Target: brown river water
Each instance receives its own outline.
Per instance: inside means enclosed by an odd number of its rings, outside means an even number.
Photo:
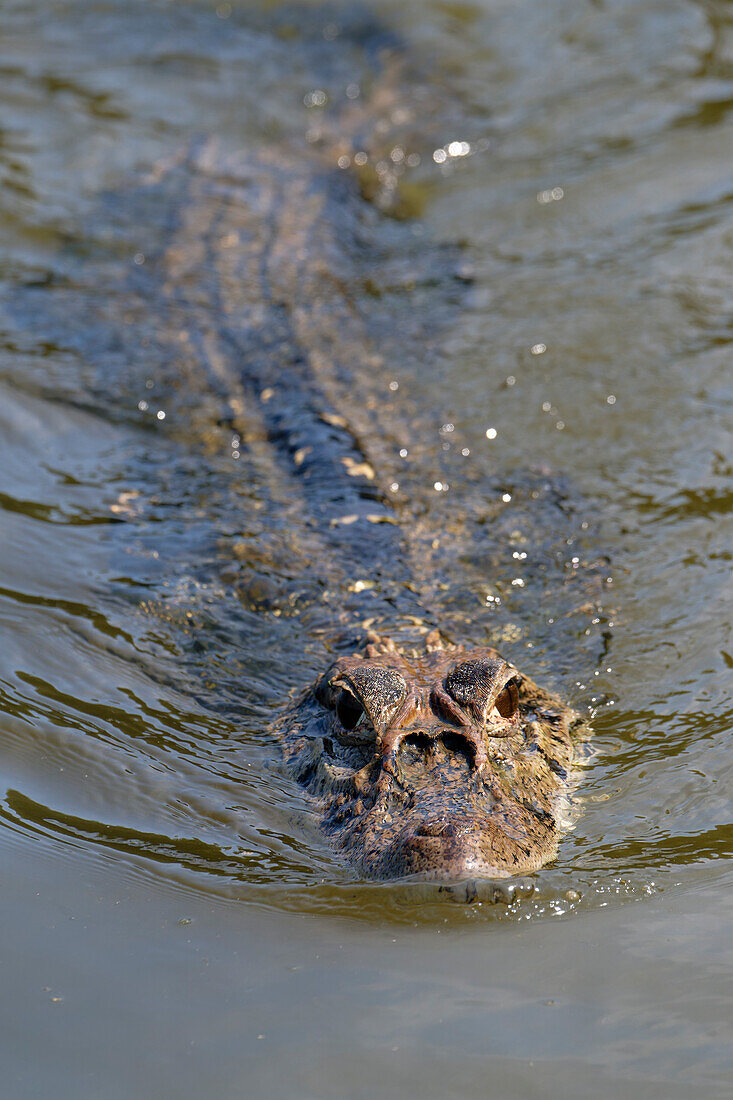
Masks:
[[[733,1095],[733,894],[731,574],[733,279],[733,10],[723,2],[567,0],[337,4],[172,0],[0,0],[0,843],[3,1097],[261,1097],[721,1098]],[[362,882],[325,845],[307,795],[284,774],[267,724],[289,692],[323,668],[327,612],[343,595],[361,614],[412,622],[412,590],[385,534],[373,584],[350,585],[319,557],[318,526],[267,449],[240,438],[221,415],[221,394],[203,384],[195,346],[175,350],[161,321],[160,257],[186,218],[160,198],[187,172],[180,150],[206,149],[212,137],[228,153],[290,165],[318,163],[333,189],[333,235],[340,240],[355,202],[365,208],[338,270],[382,359],[352,401],[376,392],[387,469],[426,527],[451,529],[447,558],[436,553],[432,607],[477,640],[498,639],[508,655],[587,714],[592,726],[557,862],[521,882],[512,900],[462,903],[427,886]],[[188,332],[204,298],[204,269],[191,262],[184,294],[174,278],[165,306]],[[387,149],[355,200],[353,112],[365,105],[360,136]],[[398,76],[384,69],[386,55],[401,58]]]

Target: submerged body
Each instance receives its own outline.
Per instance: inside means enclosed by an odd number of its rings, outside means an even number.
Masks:
[[[225,396],[240,446],[256,457],[258,449],[294,483],[301,506],[311,518],[311,547],[295,546],[298,585],[307,573],[311,589],[302,613],[338,657],[273,727],[290,773],[314,795],[329,843],[363,875],[377,880],[414,875],[429,879],[502,878],[535,870],[555,858],[573,754],[571,730],[578,716],[489,647],[472,644],[459,616],[442,615],[437,590],[458,591],[441,570],[441,547],[450,567],[464,532],[455,500],[436,525],[404,490],[389,491],[403,423],[386,402],[385,366],[375,347],[375,329],[351,300],[367,254],[362,233],[380,228],[353,182],[282,156],[221,158],[206,146],[171,172],[186,179],[189,198],[178,234],[164,254],[165,284],[186,324],[186,343]],[[259,600],[246,573],[236,581],[244,603],[266,612],[273,603]],[[450,256],[439,270],[428,250],[418,259],[446,282],[453,278]],[[425,480],[418,448],[422,428],[413,416],[419,477]],[[360,652],[343,639],[368,635]],[[536,512],[543,510],[534,487],[527,502]],[[369,638],[365,621],[380,631]]]

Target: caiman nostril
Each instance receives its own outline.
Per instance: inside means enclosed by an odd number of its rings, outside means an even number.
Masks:
[[[443,744],[450,754],[454,756],[459,755],[465,757],[469,762],[473,762],[476,758],[478,746],[477,742],[478,738],[471,736],[468,731],[457,731],[447,730],[442,733],[441,740]]]
[[[432,746],[432,738],[426,733],[421,731],[417,731],[408,734],[401,739],[398,746],[398,750],[409,752],[410,749],[417,750],[423,753],[429,752]]]

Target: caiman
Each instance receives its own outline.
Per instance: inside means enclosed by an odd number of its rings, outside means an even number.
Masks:
[[[448,622],[434,593],[453,587],[451,539],[459,538],[455,502],[434,516],[410,499],[409,475],[397,456],[409,428],[414,482],[433,483],[436,469],[435,421],[418,422],[408,401],[394,405],[399,347],[420,359],[420,342],[434,339],[440,311],[431,310],[432,285],[451,281],[454,300],[469,280],[457,261],[421,245],[403,221],[408,137],[394,137],[395,126],[410,122],[403,89],[395,93],[395,64],[381,56],[379,77],[365,106],[351,105],[305,147],[225,153],[206,140],[156,170],[134,199],[140,226],[151,213],[166,229],[159,239],[146,227],[144,260],[131,270],[126,309],[154,315],[160,363],[166,363],[169,423],[191,425],[208,414],[212,392],[223,405],[226,430],[234,435],[236,452],[262,482],[272,481],[272,511],[283,529],[296,516],[309,541],[292,552],[309,563],[311,595],[301,616],[331,663],[285,707],[273,727],[288,771],[311,794],[329,843],[364,877],[383,880],[409,876],[440,880],[504,878],[536,870],[555,858],[570,778],[576,713],[490,646],[460,640],[460,617]],[[383,284],[413,298],[398,334],[391,328],[389,307],[363,289],[381,268]],[[268,585],[237,574],[231,583],[244,603],[266,614],[273,608]],[[136,390],[134,362],[108,369],[103,386],[124,404]],[[103,325],[105,305],[97,300],[94,324]],[[449,568],[439,565],[445,547]]]

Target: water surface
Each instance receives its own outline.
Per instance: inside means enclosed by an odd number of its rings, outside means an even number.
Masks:
[[[4,1],[2,11],[0,474],[1,537],[0,840],[4,857],[3,1062],[10,1095],[113,1096],[565,1096],[730,1096],[731,674],[731,324],[733,28],[726,5],[682,3],[491,3],[374,5],[23,2]],[[356,615],[394,603],[396,627],[413,608],[401,561],[380,561],[374,588],[349,596],[292,486],[258,442],[236,441],[221,398],[159,317],[156,263],[180,228],[168,219],[164,167],[214,134],[219,148],[320,163],[354,191],[353,167],[336,167],[350,106],[370,105],[384,80],[393,88],[382,135],[416,162],[402,179],[405,207],[365,184],[364,244],[341,271],[383,362],[374,375],[389,469],[428,530],[450,528],[453,540],[436,553],[432,607],[503,649],[593,719],[572,817],[556,863],[529,879],[511,904],[454,904],[435,893],[360,882],[323,844],[309,800],[282,772],[266,724],[288,691],[323,667],[328,617],[350,598]],[[194,268],[180,306],[181,329],[203,301]],[[402,58],[400,75],[385,77],[384,50]]]

